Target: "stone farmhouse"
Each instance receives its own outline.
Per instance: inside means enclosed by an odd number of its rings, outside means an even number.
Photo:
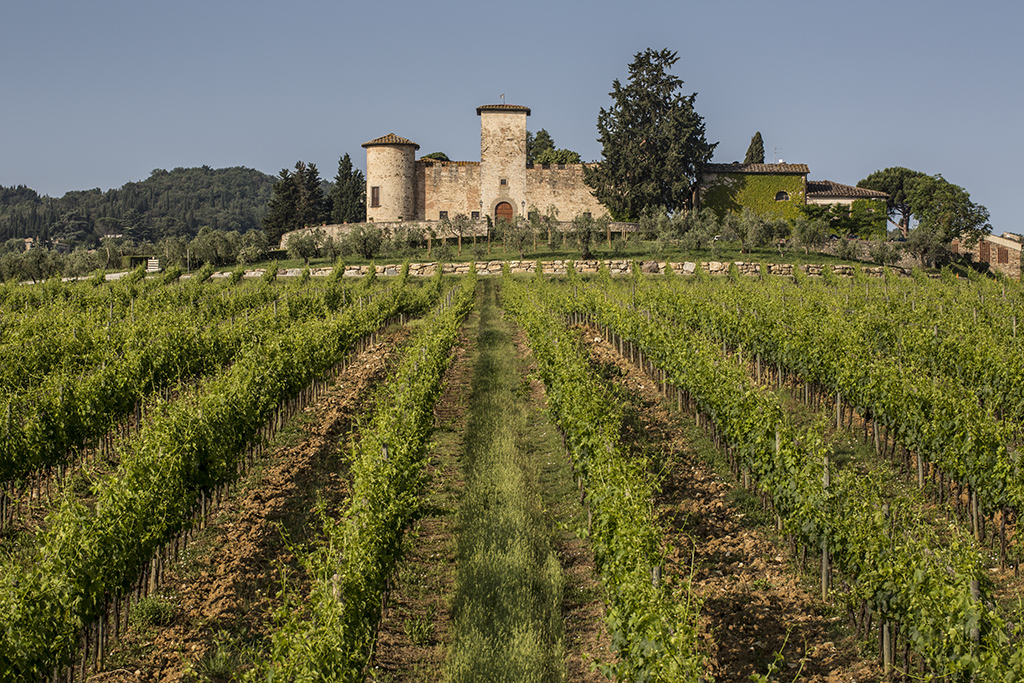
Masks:
[[[987,263],[990,269],[1001,273],[1015,280],[1022,277],[1021,265],[1022,237],[1014,233],[1004,232],[1001,236],[987,235],[978,241],[973,247],[969,248],[958,239],[954,239],[951,245],[954,254],[960,254],[969,255],[971,260],[975,262]]]
[[[479,161],[443,161],[414,158],[420,145],[393,133],[366,142],[366,188],[367,221],[377,224],[410,221],[437,221],[463,214],[482,223],[485,218],[512,220],[533,210],[546,213],[554,206],[561,221],[571,220],[577,215],[589,213],[596,218],[608,213],[583,182],[584,164],[526,164],[527,117],[532,113],[529,107],[507,104],[479,106],[481,150]]]
[[[816,181],[806,179],[810,168],[805,164],[780,163],[770,164],[708,164],[703,169],[698,196],[698,206],[711,208],[721,215],[727,212],[738,212],[747,207],[759,215],[794,219],[800,216],[798,206],[805,204],[839,204],[850,206],[856,201],[867,201],[873,203],[876,210],[885,210],[886,193],[850,186],[827,180]]]

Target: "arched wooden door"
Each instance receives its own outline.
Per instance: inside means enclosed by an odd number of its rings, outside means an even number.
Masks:
[[[506,221],[511,223],[513,218],[513,208],[511,204],[507,202],[500,202],[495,208],[495,215],[496,221],[504,219]]]

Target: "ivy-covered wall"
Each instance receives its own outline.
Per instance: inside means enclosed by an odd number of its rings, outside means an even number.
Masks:
[[[744,207],[748,207],[758,216],[775,217],[794,220],[800,216],[799,207],[804,204],[805,176],[798,174],[784,174],[720,173],[715,175],[701,191],[701,206],[713,209],[720,217],[730,212],[741,213]],[[788,193],[789,200],[777,201],[776,196],[780,191]]]

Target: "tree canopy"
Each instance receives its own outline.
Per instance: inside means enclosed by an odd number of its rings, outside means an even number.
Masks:
[[[554,150],[554,142],[547,130],[542,128],[535,135],[532,131],[527,131],[526,147],[526,163],[530,164],[535,163],[538,155],[548,150]]]
[[[338,170],[329,197],[332,204],[331,219],[334,223],[347,223],[364,222],[366,218],[366,184],[364,174],[358,169],[353,167],[349,154],[345,153],[340,159]]]
[[[984,206],[974,203],[966,190],[945,180],[941,175],[919,177],[909,189],[907,199],[918,222],[918,226],[911,234],[917,233],[917,240],[908,240],[908,250],[921,252],[913,247],[919,241],[925,244],[924,233],[930,235],[928,243],[935,242],[944,246],[954,239],[959,239],[969,246],[974,246],[983,235],[991,233],[992,227],[988,222],[989,212]],[[933,260],[928,258],[922,254],[923,260]]]
[[[535,135],[527,130],[527,156],[526,163],[531,164],[562,164],[581,163],[580,156],[577,152],[568,149],[556,148],[552,136],[544,129],[540,129]]]
[[[706,142],[704,121],[694,110],[695,93],[687,96],[680,93],[683,81],[667,72],[678,60],[676,53],[667,49],[657,51],[649,48],[637,54],[629,67],[629,79],[626,85],[613,81],[612,104],[607,110],[601,107],[597,123],[603,158],[595,167],[585,167],[585,181],[616,220],[635,220],[646,207],[664,207],[670,213],[691,206],[693,189],[701,166],[710,161],[716,144]]]
[[[897,224],[907,241],[906,249],[920,258],[923,265],[933,264],[947,256],[949,243],[954,239],[962,240],[966,246],[973,246],[982,236],[991,232],[988,210],[984,206],[974,203],[965,189],[947,181],[939,174],[930,175],[903,167],[890,167],[874,173],[859,182],[858,186],[888,193],[887,210],[890,220]],[[911,231],[911,219],[916,219],[918,226]]]
[[[24,186],[0,187],[0,241],[15,237],[42,240],[59,239],[65,243],[95,246],[106,234],[121,234],[138,239],[158,239],[173,236],[195,236],[204,225],[219,230],[243,232],[259,228],[275,178],[254,169],[239,167],[216,169],[203,166],[194,168],[154,169],[146,180],[127,183],[120,188],[102,191],[98,188],[69,192],[58,198],[43,196]]]
[[[761,134],[758,130],[752,138],[743,162],[745,164],[750,164],[754,163],[761,164],[765,162],[765,150]]]
[[[421,157],[421,159],[428,159],[442,161],[450,161],[449,157],[443,152],[438,151],[427,154]]]
[[[581,163],[580,155],[576,152],[566,149],[547,149],[537,156],[535,163],[544,164],[576,164]]]
[[[294,173],[284,168],[279,174],[277,183],[273,187],[273,194],[267,208],[267,213],[263,221],[263,228],[270,244],[276,244],[284,233],[324,222],[330,218],[329,205],[321,185],[321,180],[315,164],[307,164],[300,161],[296,163]]]
[[[915,181],[920,178],[927,177],[924,173],[901,167],[891,167],[875,172],[857,183],[857,187],[884,192],[890,196],[887,202],[887,211],[889,219],[899,227],[904,238],[908,237],[911,217],[913,212],[909,199],[909,193]]]

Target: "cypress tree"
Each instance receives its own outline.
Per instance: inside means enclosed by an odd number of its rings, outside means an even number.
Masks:
[[[366,218],[366,188],[365,177],[361,171],[353,166],[350,156],[347,152],[340,158],[338,170],[331,193],[332,209],[331,221],[335,223],[347,223],[364,222]]]
[[[744,159],[744,164],[750,164],[754,163],[761,164],[765,162],[765,150],[761,134],[758,130],[752,138]]]
[[[675,52],[666,49],[659,51],[649,49],[637,54],[629,67],[629,81],[624,87],[617,79],[613,81],[612,106],[599,112],[597,127],[603,150],[603,160],[594,167],[584,166],[585,182],[614,218],[621,220],[636,220],[647,207],[662,207],[670,213],[689,206],[700,166],[710,161],[716,144],[706,142],[703,118],[694,109],[696,94],[686,95],[680,93],[683,81],[667,72],[678,59]]]

